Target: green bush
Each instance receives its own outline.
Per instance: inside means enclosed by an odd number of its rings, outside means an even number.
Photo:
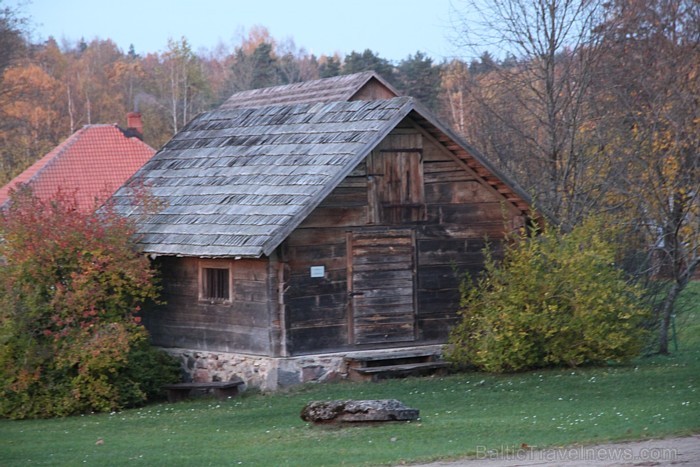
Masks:
[[[641,352],[646,334],[642,325],[649,313],[642,301],[643,290],[625,280],[623,272],[615,265],[615,246],[611,232],[606,230],[600,220],[590,219],[567,234],[549,226],[541,231],[523,232],[506,244],[502,261],[498,262],[487,248],[485,270],[475,281],[466,280],[462,286],[461,321],[451,332],[446,357],[457,364],[494,372],[516,371],[553,366],[575,366],[627,360]]]
[[[139,405],[145,400],[151,401],[164,398],[165,394],[162,388],[165,384],[177,382],[181,379],[181,367],[178,359],[171,356],[164,351],[153,347],[147,341],[143,341],[138,345],[134,346],[130,351],[128,359],[129,364],[125,369],[120,379],[115,383],[120,387],[120,391],[124,396],[124,401],[127,406],[134,406]]]
[[[147,332],[140,322],[139,314],[141,305],[158,297],[155,276],[146,258],[136,250],[131,242],[134,227],[108,209],[95,213],[83,213],[75,209],[75,202],[60,195],[51,201],[41,201],[26,189],[12,195],[10,207],[0,215],[0,255],[4,263],[0,270],[0,415],[12,418],[63,416],[78,413],[115,410],[143,403],[150,396],[156,395],[160,384],[178,379],[172,364],[149,348]]]

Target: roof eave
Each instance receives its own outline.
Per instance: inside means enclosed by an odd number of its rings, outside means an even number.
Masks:
[[[270,256],[263,253],[262,249],[257,247],[253,249],[238,250],[232,249],[224,253],[214,253],[208,252],[204,249],[199,249],[200,251],[185,252],[181,250],[179,251],[170,251],[163,249],[148,247],[142,247],[141,253],[152,258],[161,257],[185,257],[200,258],[223,259],[229,258],[240,259],[258,259],[264,256]]]
[[[441,122],[436,116],[419,102],[415,102],[415,112],[419,114],[425,120],[450,139],[457,145],[463,148],[476,162],[501,181],[504,185],[529,206],[528,212],[536,211],[551,220],[552,218],[546,213],[534,208],[534,202],[531,196],[515,181],[499,169],[473,146],[468,143],[459,135],[449,127]],[[519,207],[518,210],[523,211]]]

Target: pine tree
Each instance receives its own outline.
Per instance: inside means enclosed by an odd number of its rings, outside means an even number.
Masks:
[[[414,55],[410,55],[405,59],[401,61],[398,67],[398,78],[399,86],[404,94],[416,98],[430,109],[436,112],[438,104],[438,98],[441,81],[440,75],[441,67],[433,64],[433,59],[419,51]]]

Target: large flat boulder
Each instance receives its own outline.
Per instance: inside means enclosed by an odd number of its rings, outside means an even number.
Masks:
[[[384,422],[418,420],[419,410],[405,406],[402,402],[395,399],[385,400],[349,400],[315,401],[309,403],[301,410],[301,419],[318,424],[340,423]]]

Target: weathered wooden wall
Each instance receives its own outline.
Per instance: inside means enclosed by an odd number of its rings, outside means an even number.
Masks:
[[[486,238],[497,245],[510,221],[504,219],[503,199],[480,182],[451,157],[449,153],[427,134],[421,132],[407,119],[393,133],[394,140],[417,147],[404,147],[394,152],[384,145],[357,167],[288,238],[279,249],[280,260],[284,265],[284,311],[286,318],[287,351],[292,355],[319,352],[444,342],[450,326],[455,322],[459,298],[458,288],[465,272],[476,273],[483,267],[482,249]],[[371,242],[372,232],[376,235],[376,244],[380,246],[383,231],[391,235],[410,230],[414,240],[413,255],[415,319],[412,330],[407,326],[404,306],[394,308],[398,314],[391,316],[391,309],[375,319],[377,332],[357,330],[358,325],[371,328],[373,318],[358,319],[357,301],[353,297],[358,275],[352,274],[352,238],[363,233],[365,242]],[[388,158],[393,154],[420,154],[422,161],[420,173],[410,183],[421,183],[420,187],[408,185],[406,198],[412,203],[418,195],[424,198],[424,206],[413,205],[399,210],[385,202],[383,207],[373,202],[373,191],[383,184],[371,180],[378,168],[375,157],[379,157],[380,151]],[[403,272],[393,271],[389,277],[373,276],[372,281],[402,281]],[[396,324],[397,332],[387,333],[385,343],[377,337],[387,324]],[[309,277],[311,266],[325,266],[325,275],[321,278]],[[403,260],[406,255],[387,250],[387,256]],[[414,165],[416,159],[406,156],[406,167]],[[396,299],[407,300],[405,293]]]
[[[486,238],[497,248],[505,233],[505,223],[502,199],[476,180],[474,175],[466,171],[436,142],[424,136],[424,176],[427,219],[425,223],[418,227],[418,285],[417,327],[421,330],[421,339],[430,342],[446,340],[449,328],[457,321],[456,312],[459,302],[459,285],[467,272],[474,277],[483,267],[483,249],[486,245]]]
[[[356,94],[352,96],[350,100],[367,100],[390,99],[397,96],[392,90],[388,89],[378,81],[372,79],[365,84]]]
[[[262,355],[271,355],[278,351],[271,341],[276,327],[274,308],[278,300],[273,285],[277,282],[272,268],[275,262],[265,259],[239,259],[202,260],[195,258],[160,257],[155,260],[162,274],[163,291],[162,296],[166,303],[144,312],[144,323],[151,333],[154,344],[165,347],[177,347],[212,351],[241,352]],[[199,273],[200,261],[206,261],[205,265],[230,266],[232,277],[232,300],[228,303],[209,303],[199,299]]]
[[[407,119],[335,189],[283,243],[272,257],[257,259],[209,259],[160,257],[156,260],[162,271],[165,304],[145,313],[145,323],[151,332],[154,343],[161,346],[278,356],[440,343],[446,340],[450,326],[455,323],[459,299],[459,285],[466,271],[474,275],[483,267],[482,251],[486,238],[497,246],[509,225],[518,225],[518,213],[504,209],[504,200],[497,192],[477,180],[476,176],[427,133]],[[230,266],[232,299],[229,303],[209,303],[199,299],[199,269],[203,263]],[[316,265],[325,268],[321,277],[312,277],[309,270]]]

